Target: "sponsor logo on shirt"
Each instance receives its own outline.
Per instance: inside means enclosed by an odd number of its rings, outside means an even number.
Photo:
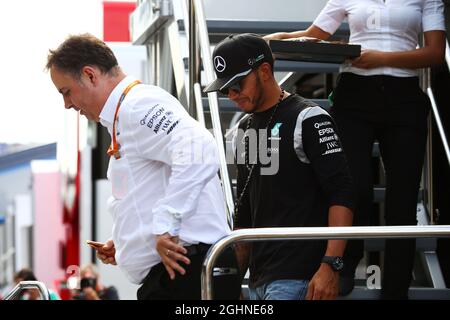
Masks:
[[[140,121],[140,125],[145,125],[149,128],[154,130],[153,131],[156,135],[160,131],[164,132],[168,134],[178,125],[179,121],[174,119],[174,113],[171,111],[166,111],[164,107],[160,107],[155,113],[154,110],[159,107],[159,104],[154,105],[156,106],[151,107],[145,115]]]
[[[319,142],[320,144],[325,143],[331,141],[337,141],[339,140],[337,135],[335,134],[334,134],[330,136],[326,136],[319,139]]]
[[[148,116],[152,113],[155,108],[159,106],[159,104],[154,105],[156,106],[151,107],[142,120],[140,120],[140,124],[142,125],[146,125],[147,120]]]
[[[166,133],[167,135],[170,134],[171,131],[178,125],[179,121],[178,119],[177,121],[172,124],[169,128]]]
[[[323,153],[322,155],[326,155],[335,153],[342,152],[342,148],[337,148],[329,150],[328,150]]]
[[[164,113],[165,109],[162,107],[161,107],[152,115],[147,124],[147,127],[151,129],[156,122],[157,119]]]
[[[327,155],[342,152],[342,148],[340,146],[338,137],[334,130],[330,121],[325,121],[321,122],[316,122],[313,127],[316,128],[319,136],[319,144],[326,147],[326,151],[323,152],[322,155]]]
[[[281,127],[282,123],[276,123],[272,129],[271,131],[271,135],[272,137],[279,136],[279,128]]]
[[[335,133],[333,128],[329,127],[329,128],[320,129],[318,130],[319,136],[322,136],[326,134],[333,134]]]
[[[329,121],[325,121],[323,122],[319,122],[314,124],[314,126],[316,129],[320,129],[322,126],[326,126],[331,125],[331,122]]]

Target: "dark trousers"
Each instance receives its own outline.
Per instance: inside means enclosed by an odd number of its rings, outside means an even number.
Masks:
[[[202,265],[209,246],[202,244],[202,248],[192,255],[187,256],[192,262],[188,265],[181,263],[186,272],[184,276],[176,272],[175,280],[171,280],[163,264],[160,263],[152,268],[141,286],[138,290],[137,295],[138,300],[201,300],[201,275]],[[222,300],[239,299],[241,288],[239,272],[232,272],[228,274],[217,275],[213,277],[213,297],[217,300]],[[238,271],[238,268],[235,254],[233,248],[227,248],[218,259],[215,266],[234,271]]]
[[[416,216],[417,202],[427,136],[427,117],[430,106],[429,99],[420,88],[416,77],[404,78],[385,76],[360,76],[348,73],[340,75],[334,94],[334,105],[331,112],[336,122],[345,152],[349,162],[349,166],[357,191],[357,205],[354,215],[354,226],[367,226],[373,213],[373,203],[372,150],[374,141],[378,140],[386,175],[385,220],[387,225],[417,225]],[[387,240],[385,247],[385,260],[382,287],[382,297],[388,299],[406,299],[412,275],[415,250],[415,240],[411,239],[403,240]],[[363,241],[349,241],[344,258],[346,265],[343,275],[353,276],[356,267],[363,254]]]

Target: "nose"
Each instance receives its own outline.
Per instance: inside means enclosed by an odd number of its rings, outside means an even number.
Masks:
[[[228,97],[230,100],[234,100],[235,99],[239,96],[239,92],[235,90],[230,88],[228,91]]]
[[[65,109],[70,109],[74,107],[74,105],[70,99],[65,97],[64,98],[64,105]]]

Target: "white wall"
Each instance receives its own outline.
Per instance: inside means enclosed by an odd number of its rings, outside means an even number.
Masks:
[[[60,280],[64,278],[65,272],[60,265],[60,244],[64,239],[64,231],[62,204],[60,196],[61,187],[60,174],[58,170],[58,163],[54,160],[36,160],[31,162],[33,178],[33,199],[34,221],[33,244],[33,270],[38,280],[44,282],[48,288],[57,289],[55,286],[55,280]]]
[[[19,270],[23,268],[31,268],[32,264],[31,257],[31,252],[32,248],[28,247],[31,242],[29,230],[33,223],[32,208],[32,199],[30,194],[23,194],[21,195],[17,195],[14,199],[15,232],[15,262],[16,270]]]
[[[237,20],[241,19],[244,20],[281,21],[293,21],[312,22],[325,5],[328,0],[227,0],[223,1],[213,0],[204,0],[204,5],[206,14],[209,19],[222,19],[226,20],[230,19]]]

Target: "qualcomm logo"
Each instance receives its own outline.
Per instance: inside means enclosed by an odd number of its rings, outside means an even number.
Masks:
[[[282,123],[276,123],[272,129],[271,132],[271,136],[278,136],[279,134],[279,128],[281,127]]]
[[[217,72],[223,72],[226,68],[226,63],[224,59],[220,56],[216,56],[214,59],[214,65]]]

